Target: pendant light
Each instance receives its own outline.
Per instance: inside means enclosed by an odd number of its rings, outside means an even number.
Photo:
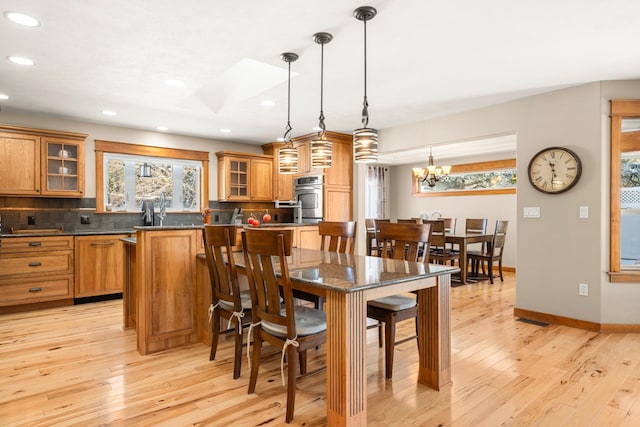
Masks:
[[[291,136],[292,128],[290,122],[290,104],[291,62],[295,62],[299,57],[296,53],[287,52],[282,54],[281,55],[281,59],[288,63],[288,78],[287,121],[287,125],[285,129],[284,138],[285,146],[278,151],[279,167],[279,174],[294,174],[298,172],[298,150],[293,145],[291,141]]]
[[[323,74],[324,52],[324,45],[330,42],[333,38],[331,34],[324,32],[320,32],[313,35],[313,40],[317,43],[321,45],[321,68],[320,91],[320,107],[319,126],[320,130],[318,134],[318,137],[311,141],[311,166],[314,168],[324,168],[331,167],[332,163],[332,143],[326,139],[325,135],[326,127],[324,121],[325,120],[323,108]]]
[[[368,127],[369,114],[368,113],[367,86],[367,58],[366,49],[367,45],[366,40],[366,23],[375,17],[377,13],[376,9],[370,6],[363,6],[354,10],[354,15],[356,19],[364,23],[364,97],[362,113],[362,121],[363,127],[353,131],[353,139],[354,161],[360,163],[371,163],[377,161],[377,152],[378,134],[376,129]]]

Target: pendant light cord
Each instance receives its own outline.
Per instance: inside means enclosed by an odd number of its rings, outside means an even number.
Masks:
[[[284,140],[286,143],[290,145],[290,136],[292,129],[290,122],[290,94],[291,78],[290,73],[291,75],[291,61],[288,61],[288,112],[287,125],[285,129]]]
[[[367,35],[366,26],[367,20],[365,19],[363,20],[364,26],[364,95],[362,115],[362,119],[363,127],[366,128],[368,127],[369,116],[368,111],[367,88]]]
[[[322,139],[324,139],[326,128],[324,121],[325,119],[323,108],[323,84],[324,54],[324,44],[326,43],[321,43],[321,79],[320,90],[321,94],[320,99],[320,108],[319,125],[320,129],[319,136]]]

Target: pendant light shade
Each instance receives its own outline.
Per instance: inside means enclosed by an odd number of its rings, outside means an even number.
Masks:
[[[290,108],[291,66],[291,62],[295,62],[299,57],[296,53],[288,52],[281,54],[281,59],[288,63],[288,78],[287,121],[284,137],[285,146],[279,149],[278,154],[279,174],[294,174],[298,172],[298,150],[293,145],[291,141],[291,136],[292,128],[290,122]]]
[[[323,108],[323,81],[324,45],[328,43],[332,40],[332,35],[325,32],[321,32],[314,34],[313,38],[315,42],[321,45],[321,68],[320,91],[320,107],[319,126],[320,130],[318,134],[318,137],[311,141],[311,166],[314,168],[324,168],[331,167],[332,163],[332,143],[326,139],[325,135],[326,127],[324,122],[325,118]]]
[[[367,86],[367,58],[366,23],[375,17],[377,13],[375,8],[368,6],[363,6],[354,10],[354,15],[356,19],[363,22],[364,26],[364,96],[362,114],[362,121],[363,127],[353,131],[353,147],[354,161],[360,163],[371,163],[377,161],[378,143],[378,134],[376,129],[368,127],[369,114],[368,113]]]

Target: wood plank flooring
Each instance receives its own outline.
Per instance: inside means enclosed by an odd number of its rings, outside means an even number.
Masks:
[[[504,283],[481,282],[452,289],[452,333],[453,384],[438,392],[416,383],[417,354],[415,341],[400,344],[396,351],[393,380],[384,380],[383,352],[377,348],[377,331],[370,330],[368,352],[368,425],[459,426],[640,426],[640,334],[600,334],[559,326],[537,326],[514,319],[515,277],[509,272]],[[0,426],[99,426],[103,425],[126,426],[284,426],[285,389],[280,382],[280,358],[276,351],[262,364],[255,395],[247,395],[248,371],[245,358],[240,379],[232,380],[232,339],[223,339],[216,361],[208,362],[209,347],[201,344],[141,357],[137,352],[134,332],[122,330],[122,302],[118,300],[0,316]],[[299,380],[294,425],[325,426],[325,371]],[[324,364],[324,349],[310,351],[310,371]],[[398,336],[411,334],[415,323],[408,321],[399,326]]]

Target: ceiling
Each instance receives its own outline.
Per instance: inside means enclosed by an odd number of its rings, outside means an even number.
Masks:
[[[42,23],[36,28],[21,27],[0,15],[0,92],[10,97],[0,102],[3,111],[31,111],[84,121],[151,130],[166,125],[171,133],[259,144],[275,140],[283,135],[287,119],[287,64],[280,59],[280,53],[290,51],[301,55],[292,65],[291,98],[291,122],[294,136],[310,133],[317,126],[320,107],[320,46],[311,39],[314,32],[327,31],[335,37],[324,49],[324,109],[327,129],[347,133],[359,127],[363,96],[363,24],[353,17],[353,9],[364,4],[376,7],[379,14],[367,24],[369,126],[382,129],[592,81],[640,78],[640,51],[636,45],[640,37],[640,2],[628,0],[541,0],[533,2],[506,0],[461,0],[450,2],[430,0],[374,1],[328,0],[313,3],[299,0],[258,1],[154,0],[0,0],[0,12],[15,11],[30,14]],[[28,57],[37,62],[33,67],[18,66],[5,59],[12,55]],[[181,88],[165,85],[167,78],[185,82]],[[263,99],[276,101],[273,107],[261,106]],[[116,116],[103,116],[102,110],[116,111]]]

